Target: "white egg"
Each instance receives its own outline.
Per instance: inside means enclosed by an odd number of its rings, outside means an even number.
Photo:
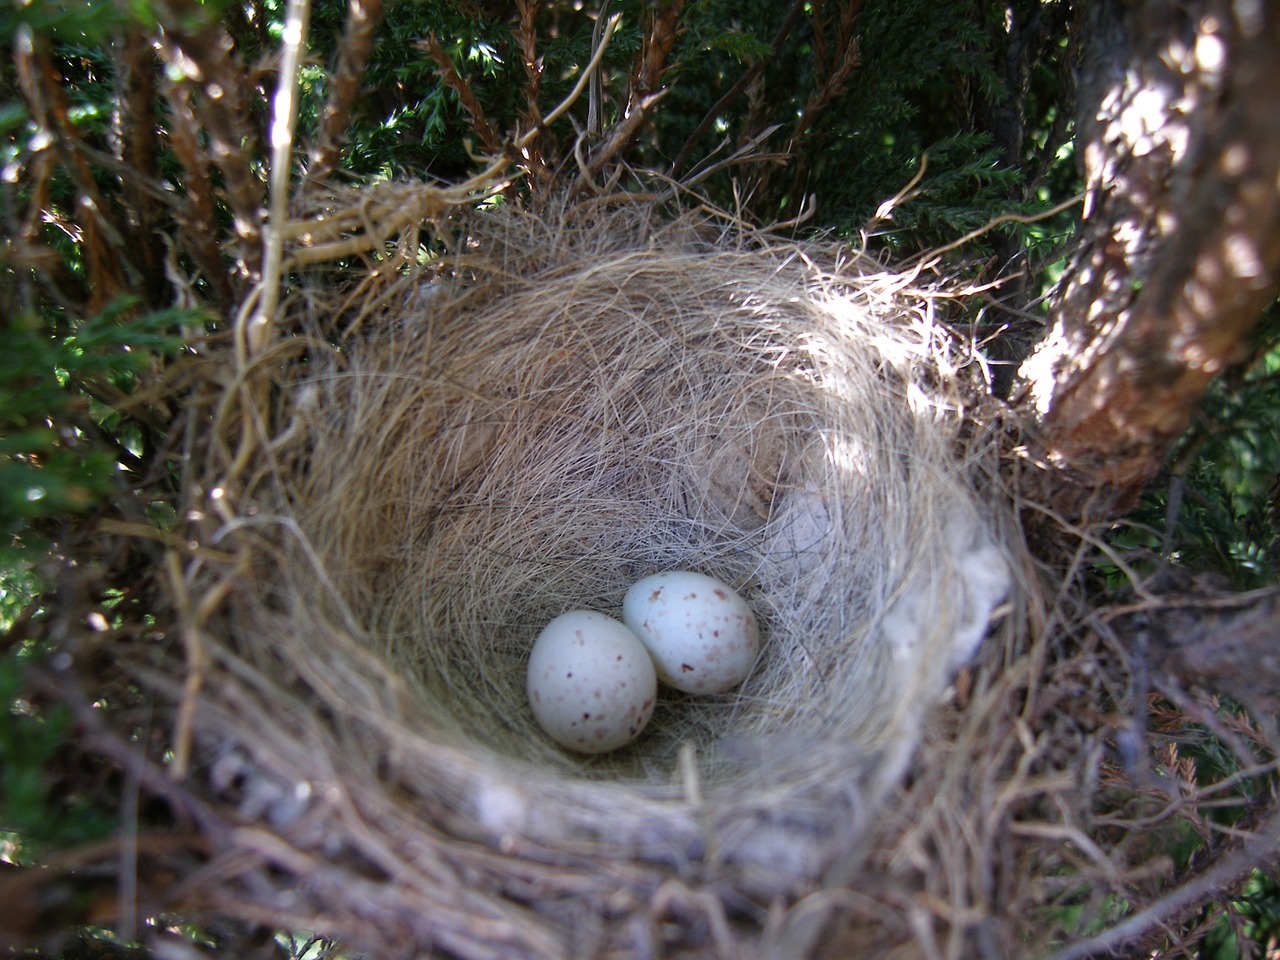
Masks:
[[[646,648],[631,630],[613,618],[593,611],[572,611],[554,618],[539,634],[530,653],[527,677],[527,693],[536,721],[549,736],[565,748],[593,755],[617,749],[636,739],[653,714],[657,688],[654,667]]]
[[[629,589],[623,600],[623,621],[644,643],[653,659],[659,680],[681,691],[700,694],[724,692],[741,683],[753,668],[761,649],[758,624],[749,606],[734,590],[711,577],[688,571],[668,571],[643,578]]]

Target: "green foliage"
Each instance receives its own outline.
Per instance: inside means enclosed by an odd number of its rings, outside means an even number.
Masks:
[[[1217,573],[1237,589],[1251,589],[1275,583],[1280,559],[1280,441],[1280,345],[1280,305],[1272,305],[1254,333],[1256,358],[1250,365],[1214,383],[1203,400],[1198,422],[1182,441],[1171,462],[1176,465],[1162,484],[1153,485],[1134,514],[1134,525],[1117,531],[1117,543],[1125,549],[1145,549],[1191,571]]]
[[[57,311],[19,314],[9,318],[0,355],[0,577],[0,628],[7,633],[39,592],[38,561],[55,526],[95,508],[119,492],[119,480],[137,453],[138,427],[120,415],[103,397],[129,395],[143,371],[180,348],[179,324],[199,319],[192,311],[137,312],[135,303],[122,301],[85,320],[75,321]],[[62,706],[41,707],[24,695],[23,669],[41,650],[28,641],[0,659],[0,830],[8,855],[35,861],[42,852],[101,838],[110,831],[115,820],[98,802],[55,774],[56,762],[73,738],[70,716]]]
[[[928,154],[925,177],[883,233],[883,242],[904,253],[953,240],[1002,213],[1038,211],[1066,196],[1075,179],[1069,154],[1058,156],[1062,131],[1051,133],[1062,104],[1061,74],[1065,57],[1065,3],[1022,0],[1012,6],[981,0],[948,5],[881,0],[864,3],[856,25],[856,60],[843,83],[830,82],[846,58],[836,44],[838,11],[816,20],[813,8],[800,17],[775,54],[772,45],[789,7],[769,0],[718,0],[686,6],[662,82],[668,93],[629,156],[637,166],[665,172],[687,144],[692,148],[678,174],[685,174],[726,138],[734,144],[774,123],[780,128],[763,147],[793,155],[747,198],[761,219],[791,217],[809,194],[819,197],[819,226],[857,233],[880,205],[908,184]],[[509,8],[391,1],[349,132],[345,161],[353,173],[386,176],[401,172],[456,180],[475,169],[482,146],[456,91],[444,84],[422,41],[436,37],[499,137],[527,128],[526,71],[518,30]],[[551,3],[536,18],[540,106],[546,111],[566,95],[591,53],[592,18]],[[605,123],[618,119],[652,9],[640,0],[616,0],[608,10],[623,17],[604,59]],[[320,62],[331,62],[345,6],[335,0],[319,0],[313,7],[312,46]],[[571,165],[570,145],[585,121],[585,98],[562,123],[540,135],[539,146]],[[739,203],[738,182],[753,182],[751,167],[730,169],[700,185],[727,208]],[[728,103],[705,137],[690,141],[710,106],[731,90],[749,68],[766,66],[756,81]],[[304,139],[327,89],[322,71],[308,85],[302,128]],[[1035,21],[1034,39],[1016,50],[1003,25],[1011,8],[1019,21]],[[796,136],[793,127],[812,108],[816,119]]]
[[[153,24],[154,18],[149,0],[130,0],[126,3],[89,3],[72,0],[40,0],[40,2],[10,3],[0,6],[0,36],[11,39],[21,27],[58,42],[73,44],[94,44],[94,52],[103,52],[99,45],[109,40],[113,32],[122,26]]]
[[[454,5],[391,0],[363,83],[365,92],[350,125],[345,160],[350,171],[367,175],[429,175],[445,179],[461,179],[478,166],[474,154],[483,151],[457,93],[440,80],[438,66],[421,46],[428,37],[436,37],[500,137],[528,127],[523,92],[527,78],[521,50],[512,22],[504,16],[488,16]],[[592,21],[583,15],[563,16],[549,10],[540,19],[541,105],[548,110],[569,91],[582,64],[590,58]],[[328,45],[337,35],[346,3],[324,0],[313,10],[313,40],[325,57],[332,56]],[[625,41],[612,43],[606,64],[614,69],[621,65]],[[636,37],[639,4],[631,3],[630,33]]]
[[[705,154],[720,136],[738,137],[771,121],[782,126],[768,146],[791,152],[785,170],[774,178],[773,209],[760,209],[763,217],[792,215],[806,195],[818,198],[818,224],[855,234],[872,219],[878,207],[912,181],[927,154],[927,169],[910,199],[883,228],[882,241],[903,254],[948,242],[1004,213],[1037,211],[1068,195],[1075,176],[1066,156],[1056,157],[1061,133],[1053,123],[1063,105],[1061,81],[1066,40],[1063,4],[966,2],[942,5],[911,1],[864,3],[856,23],[856,63],[842,86],[828,83],[841,58],[833,46],[836,24],[802,17],[749,94],[728,105],[700,149]],[[747,0],[728,0],[691,11],[678,52],[671,94],[656,122],[664,154],[669,159],[710,105],[744,73],[740,60],[765,57],[788,5]],[[796,119],[814,106],[813,93],[822,89],[833,97],[811,125],[793,136]],[[733,193],[734,170],[709,187],[728,204]],[[1027,29],[1015,38],[1004,29],[1006,14]],[[1052,180],[1053,198],[1040,189]]]
[[[1244,897],[1232,904],[1233,908],[1243,921],[1245,934],[1251,942],[1272,948],[1280,942],[1280,887],[1272,876],[1255,869],[1243,891]],[[1237,952],[1218,954],[1225,958],[1239,956],[1238,945],[1233,942],[1229,945]]]
[[[89,510],[113,491],[122,452],[128,452],[124,437],[112,443],[102,440],[125,427],[116,413],[99,399],[105,391],[127,396],[140,372],[160,357],[174,353],[180,347],[179,324],[199,318],[191,311],[163,311],[134,315],[134,304],[121,302],[82,322],[57,324],[70,329],[60,335],[29,312],[11,319],[4,333],[4,350],[0,352],[0,537],[0,566],[12,566],[23,545],[32,546],[33,525],[41,520]]]
[[[114,818],[100,808],[94,800],[56,782],[52,774],[56,758],[72,739],[72,724],[68,711],[60,705],[41,711],[23,697],[23,673],[30,651],[23,651],[0,658],[0,704],[5,714],[0,719],[0,836],[7,834],[11,855],[31,863],[44,851],[68,847],[105,837],[114,827]]]
[[[768,57],[772,54],[772,47],[763,40],[751,34],[735,30],[708,37],[705,41],[705,50],[722,52],[741,64],[749,64]]]

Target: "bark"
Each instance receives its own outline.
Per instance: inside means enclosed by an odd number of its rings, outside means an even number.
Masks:
[[[1280,113],[1274,106],[1280,83],[1280,6],[1257,0],[1203,0],[1177,5],[1151,0],[1100,0],[1083,8],[1081,28],[1086,47],[1079,80],[1077,147],[1087,185],[1083,217],[1067,279],[1053,305],[1049,334],[1020,370],[1038,422],[1037,453],[1050,470],[1051,500],[1060,513],[1072,518],[1113,516],[1124,511],[1161,467],[1174,440],[1185,430],[1207,385],[1226,367],[1242,358],[1247,335],[1261,312],[1275,298],[1280,267]]]

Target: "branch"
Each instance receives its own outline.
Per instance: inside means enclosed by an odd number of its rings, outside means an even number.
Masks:
[[[207,137],[208,147],[203,149],[222,174],[225,185],[223,192],[235,218],[235,237],[224,245],[233,249],[238,268],[247,276],[257,273],[253,264],[261,254],[261,212],[265,206],[265,186],[253,167],[258,139],[251,123],[251,103],[257,97],[246,70],[225,27],[212,19],[208,9],[192,0],[176,0],[165,9],[169,19],[163,25],[163,39],[159,48],[170,68],[191,91],[190,106],[201,140]]]
[[[157,134],[155,56],[149,39],[140,33],[127,32],[117,47],[117,83],[119,87],[119,150],[121,190],[134,217],[128,218],[124,228],[130,235],[130,248],[135,250],[147,302],[153,306],[164,305],[169,294],[164,271],[164,247],[160,234],[166,221],[164,204],[146,189],[142,181],[157,179]]]
[[[739,79],[712,107],[686,142],[672,164],[669,175],[674,177],[683,166],[698,143],[728,106],[746,90],[750,84],[776,57],[783,43],[794,27],[807,5],[806,0],[793,0],[785,19],[772,41],[770,54],[754,62]]]
[[[1280,589],[1269,588],[1243,594],[1220,597],[1188,597],[1166,603],[1148,614],[1158,631],[1157,639],[1163,638],[1163,668],[1186,681],[1204,685],[1243,702],[1273,697],[1280,688],[1280,659],[1274,653],[1276,637],[1280,635]]]
[[[175,214],[181,228],[177,233],[178,242],[187,250],[213,289],[217,301],[224,311],[230,311],[239,291],[233,290],[231,276],[222,261],[218,243],[221,232],[218,225],[214,201],[215,193],[209,170],[209,162],[200,145],[200,125],[195,113],[190,84],[169,82],[166,86],[165,96],[170,108],[170,121],[167,127],[168,139],[175,155],[184,168],[182,180],[186,187],[185,195]]]
[[[340,147],[344,140],[352,109],[360,91],[368,61],[373,48],[373,36],[384,15],[383,0],[348,0],[348,15],[335,66],[332,72],[329,98],[321,117],[321,128],[311,154],[309,177],[322,179],[332,172],[338,160]]]
[[[1124,512],[1161,467],[1173,442],[1185,431],[1205,390],[1216,375],[1243,355],[1248,333],[1280,286],[1280,115],[1270,107],[1270,91],[1280,88],[1280,9],[1267,3],[1248,12],[1219,0],[1190,3],[1185,22],[1156,11],[1157,1],[1127,6],[1123,21],[1094,23],[1095,55],[1083,71],[1079,144],[1086,165],[1087,195],[1077,249],[1066,283],[1053,308],[1053,330],[1020,371],[1041,427],[1042,458],[1055,466],[1048,494],[1064,515],[1080,516],[1092,498],[1100,515]]]
[[[441,46],[433,34],[419,44],[419,48],[424,50],[436,62],[440,77],[456,94],[470,117],[472,128],[480,138],[486,150],[491,154],[499,154],[502,148],[498,135],[485,116],[483,110],[470,85],[458,72],[450,56]]]
[[[1216,899],[1236,887],[1255,869],[1265,869],[1279,860],[1275,839],[1280,829],[1280,817],[1274,817],[1262,829],[1245,839],[1242,849],[1221,859],[1210,868],[1149,906],[1099,935],[1075,943],[1050,956],[1050,960],[1080,960],[1105,955],[1112,955],[1175,917]]]
[[[518,0],[519,20],[515,33],[519,45],[526,78],[524,91],[525,97],[524,126],[535,127],[542,123],[540,106],[538,101],[544,69],[543,59],[537,55],[537,36],[535,24],[539,6],[535,0]]]
[[[292,152],[298,109],[298,86],[300,66],[310,22],[310,0],[289,0],[286,10],[282,57],[270,131],[269,208],[265,236],[260,297],[256,298],[256,307],[250,318],[246,337],[237,329],[237,356],[242,370],[248,357],[253,357],[265,347],[280,294],[285,237],[284,228],[287,221],[292,167]]]

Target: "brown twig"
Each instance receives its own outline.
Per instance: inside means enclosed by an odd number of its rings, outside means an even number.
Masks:
[[[1233,889],[1255,869],[1272,867],[1280,858],[1275,839],[1280,831],[1280,817],[1273,817],[1264,827],[1246,839],[1240,849],[1222,858],[1211,867],[1160,899],[1099,935],[1076,942],[1052,955],[1050,960],[1084,960],[1096,956],[1113,954],[1176,916],[1185,914]]]
[[[535,21],[540,5],[535,0],[518,0],[519,21],[515,31],[516,40],[519,46],[525,74],[525,107],[521,117],[522,125],[527,129],[537,128],[542,122],[542,115],[538,101],[544,69],[544,62],[537,52],[537,37]],[[528,160],[532,166],[543,166],[544,147],[535,142],[530,148]]]
[[[770,54],[757,60],[721,98],[710,109],[681,149],[670,169],[670,174],[674,177],[684,165],[697,144],[729,105],[737,99],[778,54],[782,44],[795,26],[806,5],[805,0],[794,0],[783,23],[772,40]]]
[[[87,160],[76,148],[82,138],[69,118],[70,104],[59,73],[50,61],[44,42],[28,29],[21,28],[15,46],[15,58],[19,88],[30,109],[35,123],[52,137],[63,166],[71,176],[77,191],[77,213],[74,222],[81,234],[77,239],[85,257],[87,301],[82,305],[88,312],[96,312],[117,296],[136,287],[140,275],[124,256],[128,247],[119,229],[108,217],[108,206],[97,185]],[[49,205],[43,201],[39,208],[31,208],[40,220],[47,216]]]
[[[166,301],[168,293],[164,269],[164,249],[160,231],[167,218],[164,206],[145,188],[144,181],[155,179],[157,171],[156,60],[149,38],[140,33],[126,32],[120,43],[117,61],[117,81],[119,88],[118,128],[121,189],[128,209],[134,214],[124,227],[129,233],[129,243],[142,274],[142,286],[148,303],[157,307]]]
[[[253,167],[259,140],[250,122],[251,79],[225,26],[209,21],[205,8],[190,2],[174,3],[172,23],[166,23],[160,50],[170,67],[178,71],[184,82],[192,88],[191,109],[199,130],[208,137],[208,156],[226,181],[223,193],[235,218],[235,234],[223,244],[231,250],[243,277],[256,277],[261,250],[261,212],[265,207],[265,185]]]
[[[599,142],[603,134],[603,83],[602,70],[598,69],[592,74],[588,96],[588,107],[586,127],[586,135],[591,143]],[[592,53],[600,48],[604,40],[602,31],[606,23],[607,13],[611,0],[601,0],[600,8],[596,16],[592,34]]]
[[[819,86],[812,92],[792,132],[792,142],[798,141],[814,124],[819,117],[843,91],[854,71],[860,63],[856,26],[863,0],[855,0],[842,7],[835,43],[838,54],[832,58],[826,44],[826,24],[815,23],[814,30],[815,50],[821,51],[816,73],[823,78]]]
[[[645,96],[636,101],[621,120],[609,128],[607,139],[594,150],[582,169],[583,177],[588,181],[594,180],[595,176],[634,139],[644,121],[658,101],[665,95],[665,90]]]
[[[331,73],[329,97],[321,115],[320,130],[311,151],[311,161],[308,175],[313,179],[324,179],[334,170],[354,105],[359,94],[373,45],[374,35],[384,16],[383,0],[348,0],[346,26],[340,43],[335,65]]]
[[[192,108],[190,87],[185,84],[168,84],[164,95],[169,104],[171,121],[166,128],[168,141],[183,168],[184,191],[175,205],[174,214],[180,228],[175,233],[176,247],[189,255],[212,290],[214,302],[225,312],[230,312],[243,293],[235,279],[244,277],[231,271],[229,259],[224,261],[220,245],[223,231],[217,221],[216,196],[210,175],[210,160],[200,147],[198,136],[199,125]]]
[[[164,94],[170,108],[170,121],[166,128],[168,141],[183,168],[182,180],[186,188],[185,195],[175,211],[180,227],[177,236],[182,247],[186,249],[212,288],[218,305],[227,312],[240,294],[232,288],[231,276],[222,259],[218,243],[221,231],[217,224],[214,202],[215,192],[209,172],[210,161],[200,145],[200,126],[194,110],[190,85],[183,83],[167,83]]]
[[[679,20],[685,0],[666,0],[650,13],[649,27],[646,33],[633,79],[630,101],[634,102],[643,98],[657,89],[676,37]]]
[[[854,71],[861,62],[857,24],[863,0],[852,0],[841,6],[839,22],[835,28],[835,37],[828,38],[831,27],[825,15],[825,4],[814,4],[813,9],[813,31],[815,55],[815,86],[794,126],[789,141],[788,152],[797,160],[791,166],[791,182],[786,195],[793,197],[801,193],[811,164],[812,150],[800,150],[799,145],[820,118],[844,91]]]
[[[440,45],[434,34],[419,43],[418,47],[426,52],[436,63],[440,77],[455,93],[469,116],[472,128],[490,154],[499,154],[502,148],[499,136],[485,116],[484,112],[469,82],[459,74],[450,56]]]

